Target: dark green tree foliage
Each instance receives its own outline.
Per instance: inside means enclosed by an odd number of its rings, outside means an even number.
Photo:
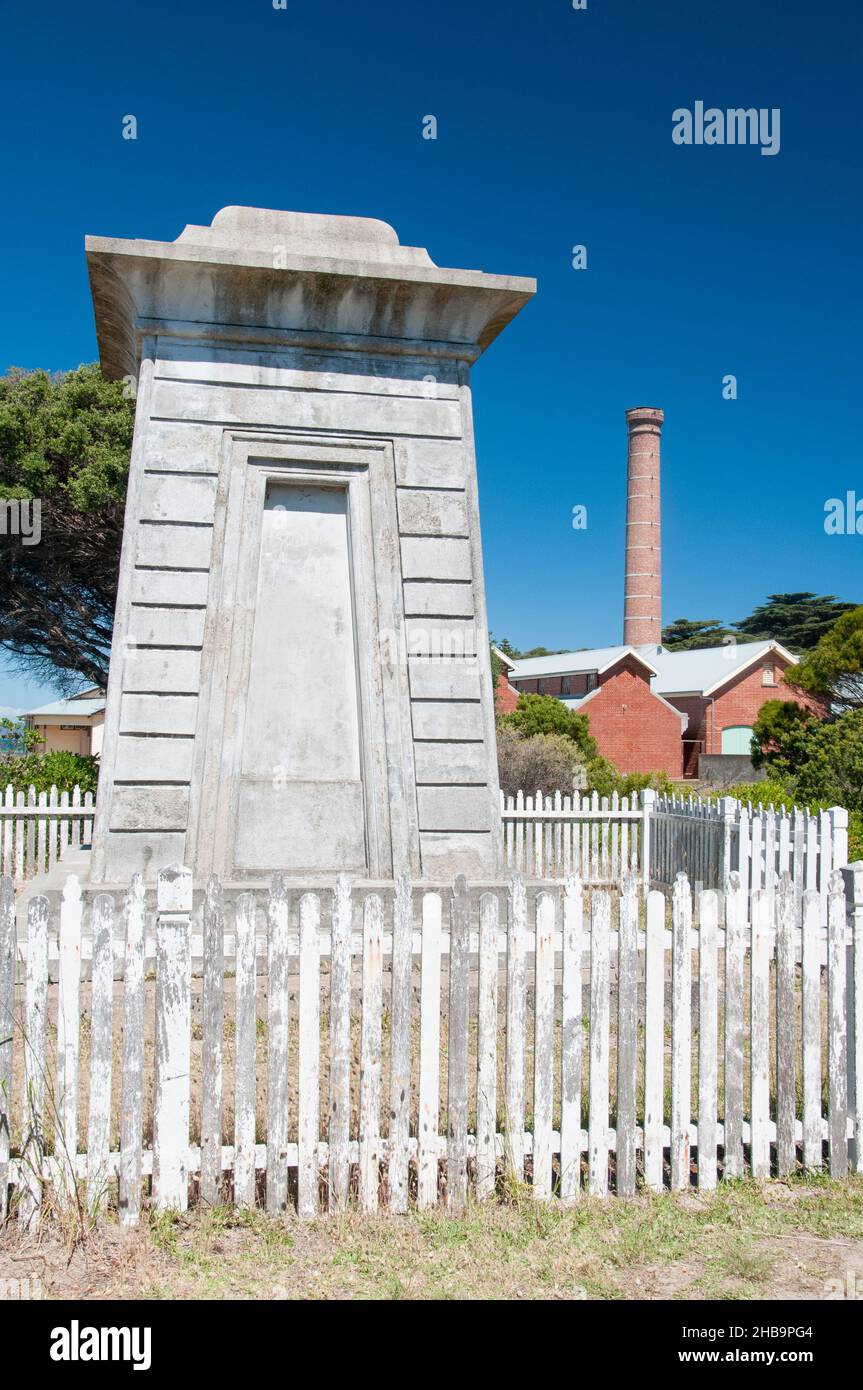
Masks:
[[[786,680],[797,688],[811,694],[825,698],[835,706],[850,709],[863,708],[863,606],[846,611],[820,639],[816,647],[805,655],[798,665],[786,674]]]
[[[789,802],[822,806],[839,805],[856,812],[863,811],[863,708],[848,711],[832,721],[823,721],[795,703],[773,700],[765,704],[754,727],[753,740],[753,760],[756,766],[765,766],[771,779],[786,788]]]
[[[105,381],[96,364],[53,376],[44,371],[24,372],[14,368],[0,380],[0,498],[38,498],[41,505],[41,543],[24,546],[18,536],[0,534],[0,645],[29,675],[57,683],[66,691],[76,688],[82,679],[101,686],[106,682],[117,585],[126,486],[134,420],[134,403],[124,397],[122,383]]]
[[[568,648],[550,649],[540,646],[524,651],[517,650],[507,638],[499,639],[492,636],[491,642],[513,662],[524,659],[558,654],[569,650]]]
[[[725,627],[717,620],[701,620],[695,621],[679,618],[662,630],[662,643],[670,650],[685,650],[718,646],[722,645],[725,639],[733,637],[731,630]]]
[[[793,593],[773,594],[748,617],[733,625],[737,633],[747,641],[775,640],[796,653],[814,648],[841,615],[853,609],[855,605],[839,600],[831,595],[818,596],[810,592],[803,591]]]
[[[570,709],[554,696],[523,693],[519,695],[517,708],[509,714],[501,716],[498,722],[500,726],[515,730],[521,737],[528,738],[538,735],[562,735],[572,740],[585,764],[597,756],[597,746],[590,734],[587,715],[578,713]]]
[[[772,775],[785,782],[794,777],[806,760],[810,726],[815,717],[811,711],[795,702],[774,699],[768,701],[762,706],[753,729],[752,746],[752,760],[755,767],[768,767]]]
[[[808,731],[805,760],[796,773],[796,796],[805,801],[819,800],[830,805],[844,806],[850,811],[863,811],[863,709],[855,709],[845,713],[832,723],[813,722]]]

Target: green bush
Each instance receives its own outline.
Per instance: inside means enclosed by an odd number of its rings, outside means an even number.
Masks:
[[[499,726],[497,732],[497,751],[500,786],[505,795],[515,795],[519,790],[532,797],[538,791],[548,795],[560,790],[565,796],[572,793],[574,781],[580,777],[583,767],[579,751],[571,739],[559,734],[537,734],[527,737],[522,736],[513,729]]]
[[[665,772],[649,773],[621,773],[610,760],[603,757],[596,757],[587,764],[586,773],[586,790],[591,793],[595,791],[600,797],[611,796],[616,792],[621,796],[630,796],[651,788],[661,793],[670,793],[675,788]]]
[[[28,791],[31,786],[38,792],[49,791],[53,785],[60,791],[72,791],[77,784],[83,792],[97,792],[99,762],[95,757],[78,755],[68,751],[55,751],[40,754],[32,752],[17,756],[12,755],[0,758],[0,791],[11,785],[15,791]]]
[[[554,696],[523,693],[519,695],[517,709],[498,718],[498,728],[514,730],[520,737],[529,738],[538,735],[561,735],[571,740],[578,751],[582,761],[586,762],[597,756],[597,745],[590,735],[587,715],[570,709]]]

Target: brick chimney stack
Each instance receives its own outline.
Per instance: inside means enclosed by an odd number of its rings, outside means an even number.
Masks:
[[[628,468],[625,573],[624,643],[631,646],[661,645],[661,534],[660,511],[660,436],[665,414],[660,408],[639,407],[626,411],[628,434]]]

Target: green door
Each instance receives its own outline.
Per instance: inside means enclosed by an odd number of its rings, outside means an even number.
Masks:
[[[731,726],[722,730],[722,754],[738,754],[749,755],[751,751],[751,741],[754,730],[749,726]]]

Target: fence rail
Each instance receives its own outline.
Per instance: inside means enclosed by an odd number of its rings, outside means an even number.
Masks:
[[[17,883],[54,868],[67,850],[88,842],[92,833],[92,822],[95,811],[93,794],[89,791],[82,793],[80,787],[58,793],[56,786],[39,793],[31,786],[28,792],[20,790],[16,793],[10,784],[0,800],[0,874],[14,877]]]
[[[269,894],[242,893],[229,910],[217,879],[209,882],[199,922],[193,918],[192,875],[180,867],[161,872],[153,926],[139,877],[132,882],[121,913],[106,893],[85,904],[77,879],[68,878],[57,921],[51,921],[49,899],[35,896],[18,924],[11,879],[0,882],[0,1217],[12,1206],[25,1227],[34,1224],[48,1188],[84,1184],[91,1207],[116,1198],[122,1221],[137,1222],[148,1190],[155,1206],[185,1209],[192,1199],[296,1209],[302,1217],[343,1209],[352,1193],[365,1211],[446,1204],[459,1212],[471,1191],[490,1198],[505,1173],[530,1184],[534,1199],[575,1201],[580,1193],[633,1195],[640,1180],[648,1189],[714,1188],[722,1177],[828,1167],[835,1178],[863,1168],[863,1016],[853,1005],[863,991],[863,870],[862,863],[830,877],[826,926],[817,889],[806,889],[798,907],[792,879],[750,895],[733,873],[723,895],[676,880],[671,906],[658,890],[643,904],[633,875],[623,881],[619,898],[604,888],[586,894],[579,878],[529,891],[521,877],[479,896],[457,879],[446,914],[440,892],[415,892],[403,877],[387,892],[356,893],[344,877],[331,893],[291,891],[277,878]],[[49,944],[56,939],[60,986],[49,986]],[[149,935],[155,954],[155,983],[145,970]],[[82,956],[91,956],[91,982],[82,990]],[[24,985],[15,985],[17,960],[27,963]],[[266,962],[265,991],[256,985],[260,958]],[[115,999],[116,957],[123,983]]]

